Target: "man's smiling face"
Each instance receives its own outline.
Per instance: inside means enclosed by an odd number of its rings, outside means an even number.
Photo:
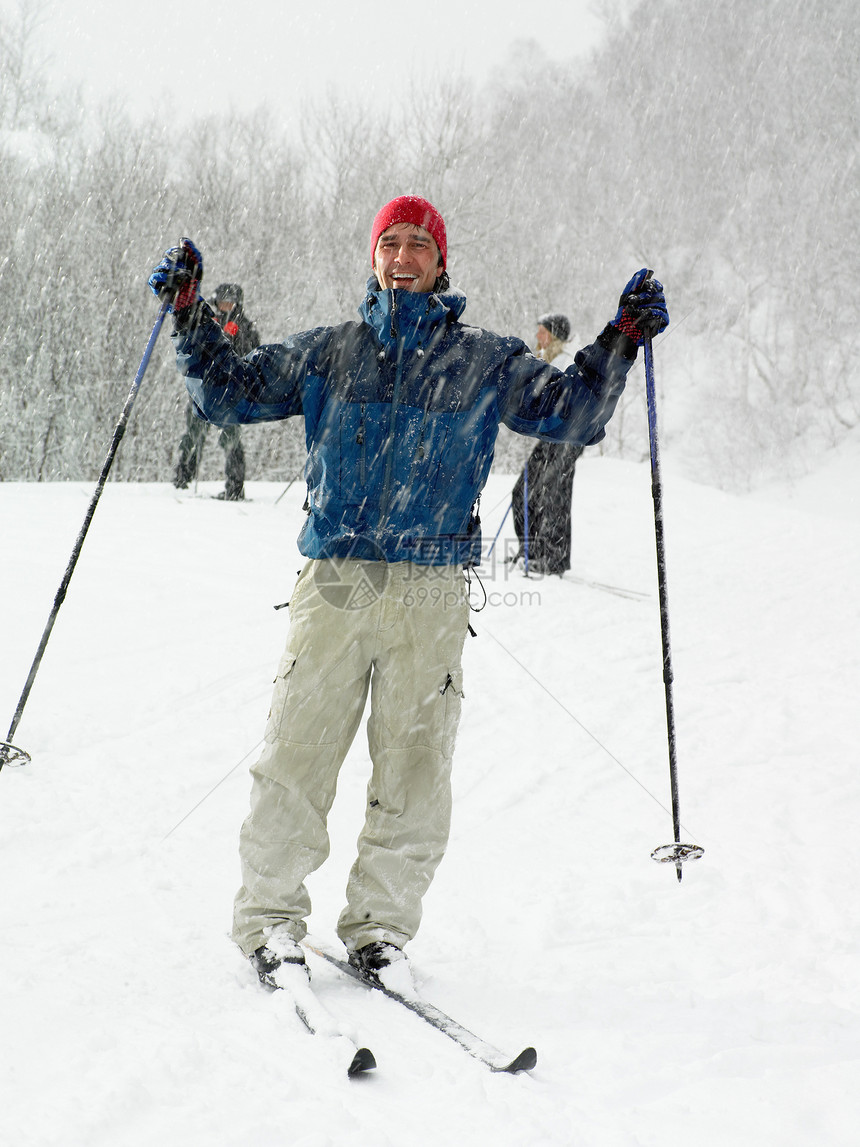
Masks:
[[[394,288],[426,293],[435,289],[436,283],[443,270],[436,242],[427,230],[419,225],[404,222],[394,224],[383,232],[377,243],[374,259],[374,270],[382,289]]]

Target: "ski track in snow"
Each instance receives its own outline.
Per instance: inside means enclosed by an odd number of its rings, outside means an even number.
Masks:
[[[847,1147],[856,1141],[860,1008],[856,874],[860,865],[857,688],[860,656],[858,442],[809,479],[740,498],[698,486],[666,467],[664,505],[683,838],[706,849],[678,884],[673,866],[653,864],[649,852],[672,838],[649,467],[585,456],[574,481],[574,575],[650,595],[630,600],[568,580],[527,578],[498,562],[481,569],[490,600],[466,645],[464,714],[455,761],[455,810],[450,848],[425,902],[424,926],[409,948],[419,985],[437,1006],[511,1054],[533,1042],[540,1058],[531,1076],[495,1076],[397,1005],[313,962],[319,997],[380,1063],[371,1077],[348,1081],[339,1041],[313,1040],[280,1000],[263,992],[227,935],[237,877],[236,840],[288,621],[286,602],[302,560],[295,547],[304,490],[252,482],[246,506],[180,496],[168,486],[110,484],[105,490],[15,740],[33,754],[33,765],[0,774],[3,910],[0,922],[0,1010],[4,1025],[0,1138],[17,1147],[240,1147],[430,1147],[446,1141],[486,1147],[662,1147],[666,1144]],[[92,491],[86,484],[2,484],[0,494],[7,547],[0,568],[0,693],[10,720]],[[332,857],[311,879],[313,933],[331,938],[363,811],[369,761],[362,731],[346,763],[331,820]],[[500,524],[513,478],[493,476],[484,497],[487,542]]]

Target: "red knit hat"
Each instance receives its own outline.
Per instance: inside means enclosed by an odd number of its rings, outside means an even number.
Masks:
[[[373,266],[377,243],[381,234],[394,224],[401,223],[410,223],[424,227],[434,239],[441,255],[443,270],[447,261],[447,242],[445,225],[441,215],[427,200],[416,196],[400,196],[382,207],[376,216],[373,224],[371,242],[371,262]]]

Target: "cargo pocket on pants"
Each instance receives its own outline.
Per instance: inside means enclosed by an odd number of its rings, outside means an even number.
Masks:
[[[463,677],[462,670],[458,669],[449,671],[440,691],[443,696],[445,707],[442,740],[442,750],[446,758],[451,758],[453,754],[464,696],[463,689]]]
[[[293,671],[297,656],[288,650],[282,657],[274,683],[274,687],[267,725],[264,736],[267,742],[286,739],[285,723]]]

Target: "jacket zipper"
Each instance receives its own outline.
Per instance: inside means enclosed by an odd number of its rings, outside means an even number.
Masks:
[[[403,347],[395,344],[395,379],[392,395],[388,442],[388,452],[379,506],[379,530],[382,531],[387,518],[390,500],[394,458],[396,446],[395,437],[397,411],[401,386],[403,366]],[[391,337],[397,339],[396,314],[396,294],[392,288],[391,321]]]
[[[395,380],[392,395],[388,445],[389,451],[387,459],[380,501],[379,530],[382,530],[388,515],[396,443],[395,436],[397,411],[401,389],[405,349],[395,341]],[[390,332],[392,339],[398,340],[397,303],[395,290],[391,289],[391,309]],[[418,447],[419,456],[423,457],[424,447],[424,433],[428,415],[429,405],[425,410]],[[428,314],[434,305],[432,295],[427,304],[426,313]],[[424,352],[419,345],[417,353],[423,358]]]
[[[366,486],[366,403],[362,401],[361,406],[360,423],[358,432],[356,438],[356,443],[361,447],[360,454],[360,482],[362,487]]]
[[[392,298],[390,316],[390,337],[396,342],[398,336],[398,332],[396,318],[397,304],[395,288],[391,288],[391,292]]]

